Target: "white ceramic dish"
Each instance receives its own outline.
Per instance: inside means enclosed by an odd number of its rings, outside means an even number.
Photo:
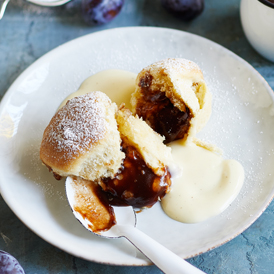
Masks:
[[[274,62],[274,4],[273,0],[241,0],[240,9],[240,13],[242,26],[246,36],[248,40],[255,50],[268,60]]]
[[[76,90],[84,79],[101,70],[115,68],[138,72],[145,66],[155,61],[168,57],[183,57],[197,62],[203,71],[209,87],[213,94],[213,112],[210,121],[200,134],[199,137],[222,148],[226,158],[234,158],[242,163],[246,172],[246,178],[243,188],[238,197],[225,212],[205,222],[196,224],[182,224],[171,219],[164,214],[159,204],[150,209],[138,214],[138,228],[177,254],[185,258],[199,254],[227,242],[240,233],[256,220],[270,202],[274,193],[274,137],[273,98],[272,90],[260,75],[246,62],[221,46],[201,37],[179,31],[169,29],[136,27],[107,30],[82,37],[65,44],[48,53],[33,64],[16,80],[2,100],[0,111],[0,184],[2,196],[13,211],[28,227],[48,242],[73,255],[97,262],[124,265],[146,265],[150,262],[127,241],[122,239],[112,240],[99,238],[85,230],[74,217],[66,200],[64,182],[57,182],[39,160],[39,147],[44,129],[60,104],[65,97]]]

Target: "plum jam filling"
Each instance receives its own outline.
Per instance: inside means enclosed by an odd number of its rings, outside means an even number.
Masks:
[[[153,206],[157,201],[165,195],[171,183],[171,176],[167,168],[165,168],[163,176],[158,176],[147,166],[142,157],[133,146],[126,146],[123,142],[122,149],[126,156],[123,165],[113,179],[109,178],[103,179],[101,185],[104,191],[108,192],[108,196],[110,204],[115,205],[129,205],[137,208]]]
[[[165,136],[165,143],[171,142],[175,140],[184,138],[185,134],[187,134],[190,126],[190,122],[192,115],[188,107],[185,105],[185,111],[181,111],[171,103],[170,99],[165,96],[165,93],[158,90],[152,90],[151,87],[153,77],[148,74],[140,79],[139,86],[142,91],[142,98],[138,103],[136,107],[136,112],[138,116],[143,118],[150,126],[154,130],[160,134],[160,135]]]

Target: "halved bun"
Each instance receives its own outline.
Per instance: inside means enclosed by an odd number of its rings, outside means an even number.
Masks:
[[[117,107],[104,93],[97,91],[73,98],[66,103],[53,117],[44,132],[40,150],[40,157],[44,164],[49,167],[57,177],[73,175],[81,177],[88,180],[95,181],[103,177],[113,177],[121,166],[122,160],[126,155],[120,150],[121,140],[120,135],[117,129],[117,124],[115,118]]]
[[[167,142],[178,139],[186,139],[193,136],[201,129],[205,126],[211,114],[211,94],[208,90],[204,80],[203,75],[198,65],[191,61],[179,58],[171,58],[156,62],[143,69],[138,75],[136,81],[136,89],[132,96],[131,101],[133,113],[141,117],[155,130],[166,137]],[[177,135],[172,131],[178,131],[177,126],[184,127],[177,137],[167,136],[171,133]],[[183,121],[179,126],[177,121]]]

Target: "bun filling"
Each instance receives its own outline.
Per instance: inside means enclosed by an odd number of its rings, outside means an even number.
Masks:
[[[140,91],[141,95],[136,106],[136,114],[140,117],[154,130],[161,135],[165,137],[164,143],[169,143],[175,140],[179,139],[183,139],[188,132],[190,125],[190,121],[193,116],[189,108],[185,104],[181,103],[181,108],[184,110],[179,110],[164,93],[160,89],[151,88],[153,76],[148,73],[146,73],[144,77],[141,78],[138,84]]]
[[[152,206],[167,193],[171,184],[171,176],[167,167],[163,167],[163,175],[161,176],[156,175],[146,164],[140,153],[132,146],[122,143],[122,150],[126,156],[122,165],[118,172],[114,178],[103,178],[100,183],[104,191],[108,192],[110,204],[115,205],[129,205],[137,208],[146,207],[150,207]]]

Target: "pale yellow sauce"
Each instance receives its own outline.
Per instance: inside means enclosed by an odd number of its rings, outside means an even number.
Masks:
[[[184,145],[179,141],[175,141],[169,145],[172,149],[172,155],[174,160],[182,169],[181,176],[174,179],[171,191],[161,200],[162,207],[166,214],[175,220],[186,223],[194,223],[203,221],[224,211],[232,202],[238,194],[243,184],[244,178],[244,170],[241,164],[235,160],[226,160],[221,156],[214,153],[204,148],[198,146],[192,143]]]
[[[126,107],[131,109],[130,102],[131,94],[135,91],[135,86],[136,74],[134,73],[122,70],[112,70],[105,70],[97,73],[91,76],[84,81],[81,85],[77,91],[71,94],[62,102],[61,107],[66,103],[66,101],[74,97],[78,96],[94,91],[99,91],[103,92],[108,95],[112,102],[115,102],[118,106],[124,102]]]
[[[240,163],[234,160],[225,160],[220,156],[206,149],[199,147],[194,144],[183,145],[180,141],[175,141],[169,145],[172,149],[172,155],[174,160],[182,169],[181,175],[174,178],[171,190],[161,201],[162,207],[166,214],[170,217],[178,221],[185,223],[194,223],[203,221],[211,217],[219,214],[229,206],[238,194],[242,186],[244,179],[244,170]],[[60,106],[64,105],[68,99],[93,91],[101,91],[107,94],[113,102],[119,105],[124,102],[126,106],[131,109],[130,102],[131,95],[135,89],[135,84],[136,74],[127,71],[119,70],[105,70],[93,75],[85,80],[77,91],[69,96]]]

